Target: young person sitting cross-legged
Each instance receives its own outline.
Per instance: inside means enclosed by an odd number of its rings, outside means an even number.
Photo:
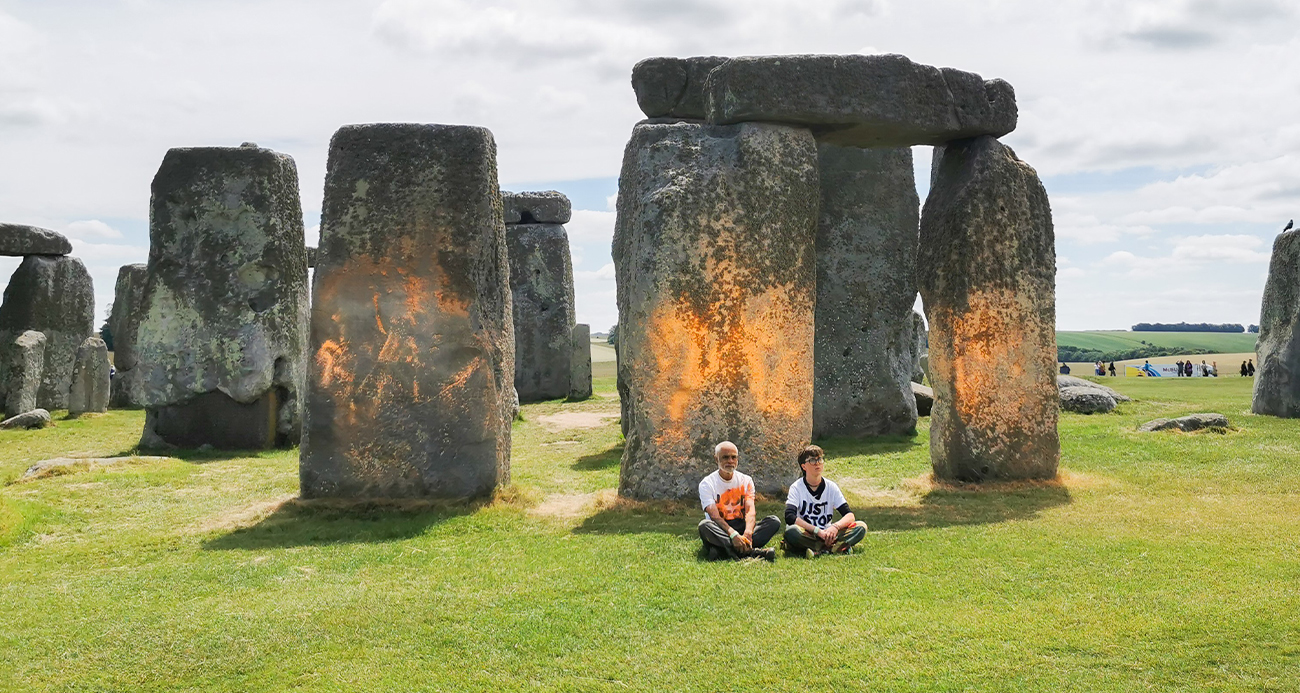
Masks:
[[[824,452],[819,446],[809,445],[797,456],[802,475],[790,486],[785,509],[786,528],[783,545],[788,552],[802,553],[809,558],[826,553],[849,553],[852,547],[864,538],[867,528],[865,523],[857,521],[848,504],[837,485],[823,476],[824,464]],[[832,515],[837,511],[842,515],[838,521],[832,522]]]

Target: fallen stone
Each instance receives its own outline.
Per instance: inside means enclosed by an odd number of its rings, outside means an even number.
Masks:
[[[976,137],[936,149],[932,187],[922,212],[919,265],[927,270],[917,274],[929,325],[929,366],[936,400],[931,419],[931,459],[937,478],[967,482],[987,480],[1048,479],[1056,476],[1060,450],[1057,428],[1060,406],[1056,375],[1054,234],[1048,197],[1034,170],[992,137]]]
[[[1229,422],[1226,416],[1215,413],[1199,413],[1173,419],[1165,418],[1157,419],[1140,425],[1138,429],[1141,432],[1150,432],[1176,429],[1181,431],[1188,432],[1210,428],[1229,428]]]
[[[622,458],[619,493],[631,498],[681,498],[695,495],[699,480],[716,468],[712,450],[719,441],[730,440],[739,446],[741,470],[752,476],[759,493],[782,494],[792,475],[791,463],[812,435],[814,307],[816,296],[816,242],[819,181],[816,144],[807,130],[759,123],[724,126],[640,123],[634,129],[623,158],[613,250],[619,304],[618,369],[626,444]]]
[[[84,339],[94,333],[94,303],[93,282],[82,261],[76,257],[30,255],[25,257],[12,276],[4,294],[4,301],[0,309],[0,344],[6,344],[25,331],[32,330],[42,332],[47,339],[41,376],[42,380],[37,397],[37,406],[47,409],[66,409],[76,351]]]
[[[68,404],[68,414],[73,417],[86,413],[102,413],[107,411],[110,395],[111,379],[107,345],[100,337],[89,337],[78,348],[74,366]]]
[[[136,369],[138,358],[135,345],[139,326],[143,319],[143,298],[148,265],[140,263],[120,266],[115,288],[115,296],[109,323],[113,340],[114,366],[116,371],[111,384],[110,406],[125,408],[139,408],[143,400],[137,384],[138,373]]]
[[[655,57],[642,60],[633,67],[631,81],[640,109],[649,118],[671,117],[702,120],[707,116],[704,91],[707,76],[711,70],[726,61],[725,57],[707,56],[689,58]]]
[[[1269,272],[1263,296],[1256,353],[1258,367],[1253,384],[1252,413],[1291,418],[1300,418],[1300,229],[1281,233],[1274,241]]]
[[[572,264],[567,233],[560,224],[511,224],[505,228],[510,267],[510,287],[512,295],[515,365],[514,386],[522,403],[567,397],[569,390],[571,359],[571,334],[576,314],[574,297]]]
[[[50,413],[47,410],[40,408],[6,419],[0,423],[0,429],[36,429],[43,428],[49,425],[51,421]]]
[[[571,352],[568,400],[583,400],[592,397],[592,366],[590,332],[589,326],[585,324],[575,324],[571,333]]]
[[[289,446],[299,439],[301,420],[300,388],[305,369],[308,300],[304,233],[296,167],[291,156],[252,146],[169,149],[152,184],[149,262],[140,303],[140,319],[134,341],[133,387],[147,411],[146,424],[162,440],[187,446],[209,443],[219,449],[243,449],[251,438]],[[194,440],[195,424],[211,411],[213,397],[230,399],[232,405],[276,405],[259,426],[236,440],[222,437],[225,426],[211,426],[209,439]]]
[[[6,417],[11,417],[36,409],[44,364],[44,356],[47,340],[43,333],[28,329],[4,347],[4,370],[3,377],[0,381],[5,388],[4,407]]]
[[[305,435],[299,460],[302,497],[438,497],[462,499],[490,495],[496,485],[509,482],[514,355],[509,272],[493,136],[486,128],[444,125],[376,124],[345,126],[336,132],[330,145],[314,291]]]
[[[915,268],[919,208],[910,148],[864,149],[822,144],[818,146],[820,181],[820,209],[816,244],[817,286],[815,348],[815,383],[813,391],[813,437],[858,437],[905,434],[915,431],[917,410],[910,385],[917,357],[913,306],[916,297]]]
[[[916,402],[917,411],[919,416],[928,416],[931,414],[934,398],[933,389],[929,387],[913,381],[911,384],[911,389]]]
[[[1071,387],[1080,387],[1097,389],[1104,392],[1117,402],[1132,402],[1131,398],[1107,386],[1074,376],[1057,374],[1057,381],[1058,388]]]
[[[0,223],[0,255],[11,256],[44,255],[56,256],[69,255],[72,251],[72,246],[66,237],[55,231],[38,227],[16,224]]]
[[[171,458],[160,456],[123,456],[121,457],[92,457],[88,458],[70,457],[60,457],[40,461],[30,466],[23,475],[22,479],[29,480],[57,475],[83,466],[88,470],[93,468],[113,465],[125,462],[158,462],[165,461]]]
[[[567,224],[571,218],[571,203],[565,194],[553,191],[534,191],[514,193],[502,190],[504,223],[509,224]]]
[[[860,147],[939,145],[955,140],[986,135],[999,137],[1016,129],[1017,109],[1012,85],[1000,80],[985,80],[975,73],[917,64],[900,55],[793,55],[733,58],[711,70],[705,86],[708,122],[722,124],[750,121],[767,121],[809,127],[820,142]]]
[[[1116,400],[1099,388],[1067,386],[1059,389],[1060,405],[1063,410],[1081,414],[1108,413],[1114,410],[1116,406]]]

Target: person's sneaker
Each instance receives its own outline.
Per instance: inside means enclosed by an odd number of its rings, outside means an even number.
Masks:
[[[774,562],[776,558],[776,551],[772,548],[758,548],[752,550],[750,555],[754,557],[761,558],[769,562]]]
[[[711,544],[707,546],[706,557],[707,561],[718,561],[722,556],[722,552],[716,547]]]
[[[812,559],[816,558],[818,554],[812,549],[805,549],[804,554],[805,558]]]

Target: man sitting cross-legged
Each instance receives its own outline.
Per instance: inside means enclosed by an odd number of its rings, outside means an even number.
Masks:
[[[867,528],[865,523],[857,521],[837,484],[823,477],[824,463],[824,452],[819,446],[809,445],[797,456],[802,475],[790,486],[785,511],[786,528],[783,544],[787,551],[803,554],[809,558],[826,553],[849,553],[854,545],[864,538]],[[842,515],[838,521],[830,521],[836,510]]]
[[[770,561],[775,559],[775,550],[762,548],[780,530],[780,520],[775,514],[756,522],[755,490],[751,477],[737,471],[738,461],[738,449],[733,443],[724,441],[715,447],[715,458],[719,469],[703,479],[698,486],[700,500],[707,517],[698,524],[698,531],[711,560],[727,557],[731,558],[760,557]]]

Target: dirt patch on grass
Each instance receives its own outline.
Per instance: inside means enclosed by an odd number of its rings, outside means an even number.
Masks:
[[[565,430],[598,428],[604,426],[608,420],[620,418],[618,412],[562,412],[538,417],[538,421],[549,431],[556,432]]]
[[[529,510],[529,514],[535,517],[560,520],[572,520],[584,518],[599,508],[611,503],[617,497],[615,490],[609,489],[597,492],[582,494],[552,494],[545,497],[541,503]]]
[[[286,495],[281,497],[225,510],[219,514],[206,519],[198,526],[197,533],[205,533],[213,531],[227,531],[250,527],[281,508],[287,503],[295,499],[295,495]]]

